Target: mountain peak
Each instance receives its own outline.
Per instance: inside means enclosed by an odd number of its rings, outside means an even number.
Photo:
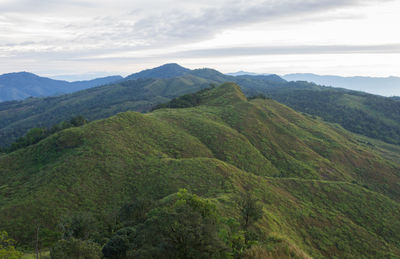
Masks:
[[[39,78],[39,76],[35,74],[29,72],[23,71],[19,72],[16,72],[8,73],[1,75],[0,74],[0,78]]]
[[[246,97],[239,86],[236,84],[231,82],[227,82],[211,90],[210,93],[209,97],[206,103],[210,105],[221,105],[232,103],[234,103],[238,101],[247,101]]]
[[[137,73],[132,74],[126,77],[126,79],[130,79],[147,78],[170,78],[174,77],[181,76],[190,71],[190,69],[185,68],[175,63],[168,63],[158,67],[141,71]]]

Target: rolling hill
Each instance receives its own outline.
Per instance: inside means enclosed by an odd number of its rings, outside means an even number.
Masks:
[[[133,233],[137,233],[169,210],[167,205],[178,197],[182,198],[179,204],[195,201],[196,206],[204,206],[198,199],[204,199],[215,207],[221,229],[217,237],[226,247],[226,253],[260,253],[281,258],[363,258],[400,257],[400,162],[398,147],[389,145],[377,147],[340,127],[296,112],[288,107],[268,98],[247,99],[237,84],[227,83],[220,86],[176,99],[166,106],[172,107],[177,103],[187,103],[183,107],[157,109],[150,113],[126,112],[79,127],[67,129],[50,136],[34,145],[0,156],[0,219],[0,229],[5,229],[23,245],[29,248],[39,225],[42,246],[51,246],[64,232],[59,227],[65,216],[83,212],[91,216],[96,226],[85,236],[103,245],[122,233],[116,217],[126,203],[139,198],[153,200],[153,209],[145,215],[144,223],[131,223]],[[255,197],[263,212],[254,225],[236,231],[241,213],[235,199],[247,193]],[[136,253],[145,251],[154,256],[163,249],[154,244],[144,242],[129,252]],[[234,250],[241,237],[248,242],[241,251]],[[181,187],[198,196],[192,198],[182,193]],[[392,159],[382,156],[384,152],[391,154]]]
[[[81,115],[90,120],[105,118],[120,112],[131,110],[143,112],[148,111],[155,105],[170,100],[170,99],[190,92],[194,92],[209,86],[212,81],[190,75],[181,77],[168,79],[143,79],[123,81],[116,84],[92,88],[66,95],[42,98],[30,98],[26,100],[0,103],[0,146],[7,146],[26,133],[30,128],[39,127],[49,127],[62,121],[67,120],[73,116]]]
[[[21,100],[30,97],[36,97],[57,95],[74,92],[85,89],[115,82],[123,78],[120,76],[112,76],[85,81],[70,82],[59,80],[55,80],[45,77],[41,77],[31,73],[25,72],[19,72],[17,73],[11,73],[0,75],[0,102],[15,100]]]
[[[48,127],[81,114],[90,120],[103,118],[128,110],[146,112],[156,105],[186,93],[191,93],[206,87],[210,84],[219,84],[225,82],[236,82],[247,96],[254,96],[262,94],[289,106],[297,111],[320,117],[326,121],[336,123],[353,132],[394,144],[400,144],[400,103],[393,97],[389,98],[345,89],[319,86],[313,83],[301,82],[288,82],[275,75],[249,76],[251,75],[231,76],[225,75],[213,69],[201,69],[189,70],[174,64],[167,64],[160,67],[135,74],[135,78],[142,77],[156,77],[121,81],[115,84],[97,87],[62,96],[42,98],[31,98],[18,102],[8,102],[0,103],[0,147],[7,147],[33,127]],[[177,73],[181,76],[174,77]]]

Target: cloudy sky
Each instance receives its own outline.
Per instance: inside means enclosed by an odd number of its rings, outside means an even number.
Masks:
[[[115,74],[125,75],[162,64],[174,62],[190,68],[211,67],[224,72],[246,71],[282,74],[300,72],[309,72],[322,74],[385,76],[400,76],[400,34],[398,28],[400,21],[400,1],[396,0],[204,0],[148,0],[144,1],[104,0],[0,0],[0,73],[19,71],[29,71],[45,76],[68,79],[89,78],[97,76]]]

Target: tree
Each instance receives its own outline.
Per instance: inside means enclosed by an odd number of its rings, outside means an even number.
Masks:
[[[118,213],[118,220],[125,226],[133,226],[140,223],[143,223],[146,219],[147,214],[153,206],[153,201],[149,199],[148,199],[138,198],[140,199],[135,199],[132,201],[122,206]]]
[[[253,240],[253,241],[258,239],[257,234],[252,227],[256,221],[262,218],[263,213],[262,210],[262,205],[258,203],[258,201],[250,192],[250,188],[245,188],[245,192],[239,195],[236,199],[237,204],[240,214],[240,223],[244,231],[244,238],[245,246],[248,247],[252,245],[248,242]]]
[[[195,195],[189,193],[185,190],[180,190],[175,196],[169,197],[163,205],[148,212],[143,223],[136,224],[134,228],[124,229],[113,236],[103,249],[103,253],[106,258],[223,258],[229,249],[225,245],[220,239],[218,235],[220,227],[219,222],[219,218],[215,206],[210,202]]]
[[[77,213],[70,215],[63,218],[59,226],[62,233],[64,239],[72,238],[76,238],[85,240],[89,238],[96,230],[96,221],[93,216],[89,213]]]
[[[15,242],[13,239],[9,238],[7,232],[3,231],[0,231],[0,258],[3,259],[17,259],[22,258],[23,253],[16,250],[14,246]]]
[[[102,258],[101,248],[98,244],[88,240],[84,241],[75,238],[71,238],[67,240],[62,240],[58,241],[54,247],[50,249],[51,258],[58,259],[67,259],[71,258],[80,259],[98,259]]]
[[[252,225],[259,219],[262,217],[262,205],[260,205],[255,197],[248,191],[245,191],[247,192],[240,194],[236,200],[240,212],[241,218],[241,223],[244,229],[246,230]]]
[[[228,250],[218,236],[218,232],[219,228],[216,207],[210,202],[195,195],[189,193],[185,190],[180,190],[177,195],[177,200],[170,206],[155,209],[149,212],[149,217],[138,231],[137,239],[142,240],[148,240],[148,242],[142,244],[137,250],[135,254],[141,257],[145,257],[149,256],[154,257],[179,258],[221,258]]]
[[[69,122],[70,122],[71,125],[75,127],[81,126],[87,123],[88,122],[83,116],[79,115],[79,116],[72,117]]]
[[[102,250],[104,257],[109,258],[117,258],[115,259],[122,258],[126,258],[127,256],[127,252],[132,246],[136,233],[136,229],[132,227],[128,227],[118,230],[115,235],[105,244]]]

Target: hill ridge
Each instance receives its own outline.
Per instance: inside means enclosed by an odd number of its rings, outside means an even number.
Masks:
[[[373,147],[359,143],[357,136],[338,127],[299,113],[271,99],[256,98],[249,100],[245,97],[239,86],[233,83],[225,84],[199,92],[202,102],[199,106],[159,109],[145,114],[129,111],[56,133],[33,145],[0,157],[0,219],[0,229],[5,229],[22,244],[29,245],[35,233],[35,222],[41,226],[41,236],[50,246],[60,234],[57,227],[64,214],[84,212],[89,213],[99,222],[98,231],[108,239],[115,235],[115,231],[107,232],[106,221],[111,230],[118,227],[113,222],[120,209],[134,198],[148,198],[156,202],[172,195],[182,188],[207,199],[218,208],[218,212],[226,218],[224,222],[238,219],[240,212],[235,203],[237,195],[244,196],[246,191],[255,196],[262,207],[262,216],[253,229],[256,240],[265,247],[273,247],[279,251],[297,251],[318,258],[336,256],[340,257],[377,255],[382,257],[400,255],[399,241],[400,237],[400,214],[399,163],[390,162],[380,155]]]

